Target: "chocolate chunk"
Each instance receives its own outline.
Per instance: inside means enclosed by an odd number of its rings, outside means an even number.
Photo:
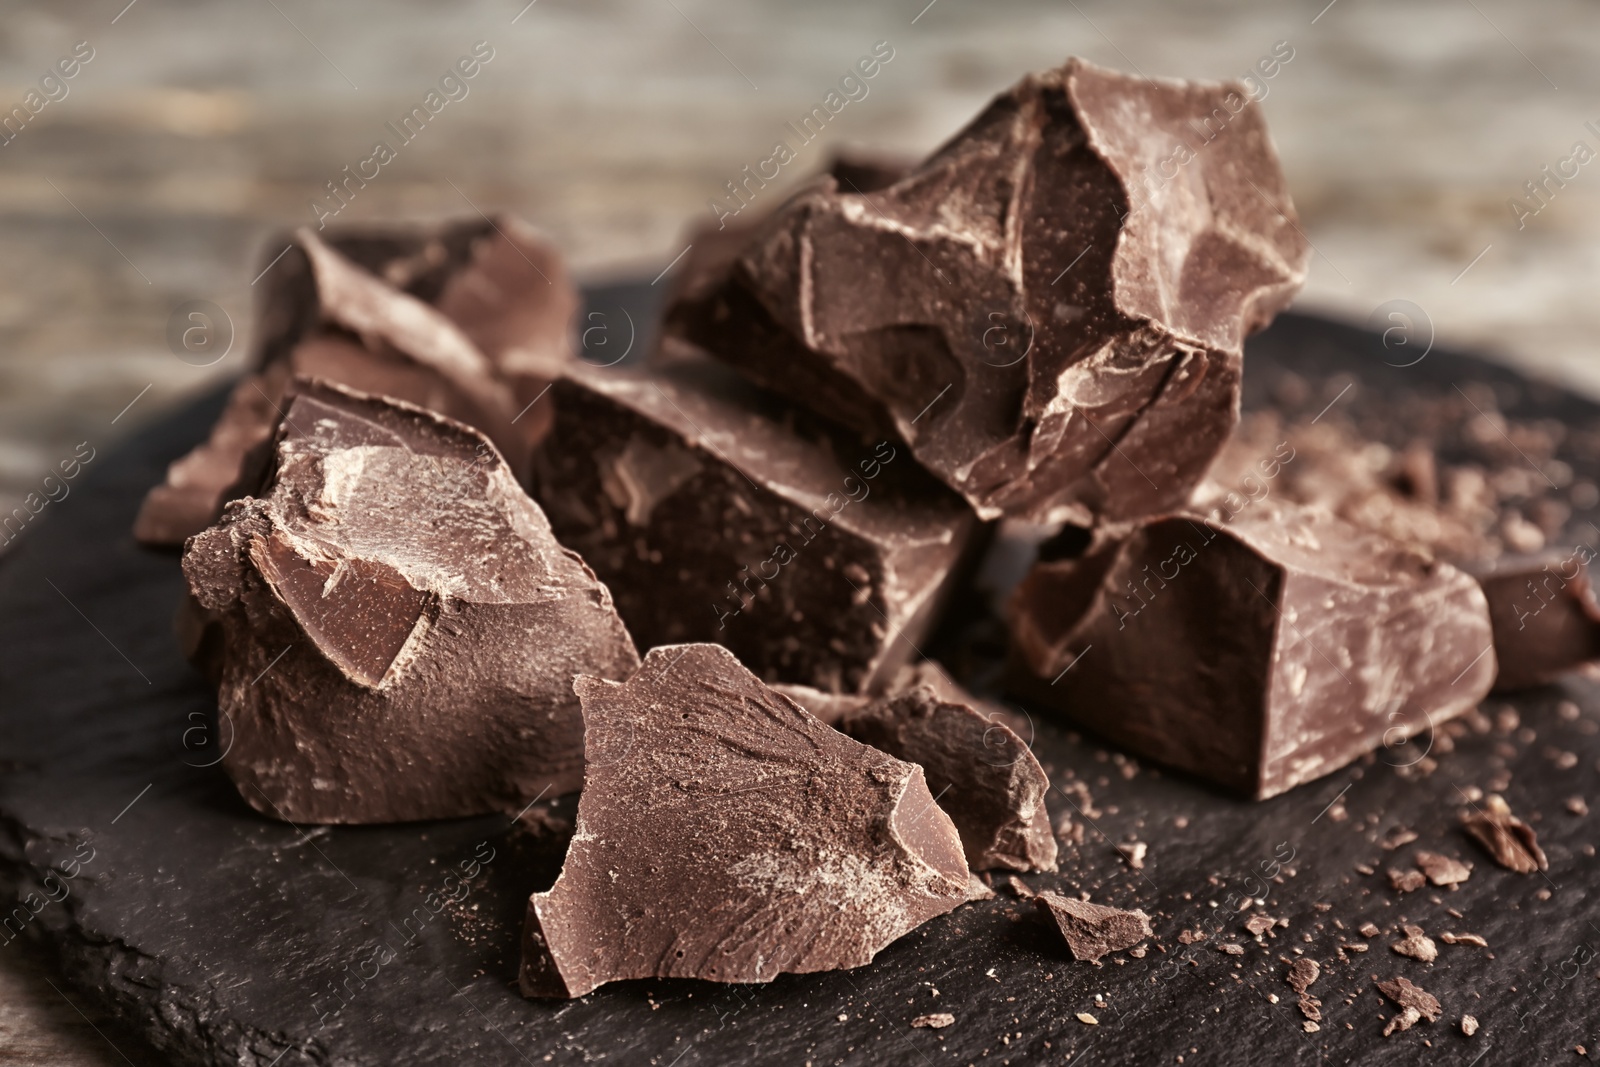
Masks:
[[[1391,947],[1396,953],[1425,962],[1432,962],[1437,956],[1436,944],[1424,934],[1422,928],[1412,925],[1406,925],[1401,928],[1406,935],[1403,940],[1392,944]]]
[[[1506,557],[1470,568],[1481,583],[1489,604],[1499,670],[1495,682],[1495,690],[1512,690],[1548,683],[1583,664],[1600,659],[1600,606],[1595,601],[1587,566],[1595,551],[1586,545],[1569,552],[1552,552],[1531,556]]]
[[[1442,1013],[1442,1006],[1437,999],[1403,977],[1397,977],[1389,981],[1375,981],[1376,986],[1383,995],[1403,1009],[1401,1014],[1394,1017],[1384,1031],[1384,1036],[1388,1036],[1397,1030],[1404,1031],[1419,1020],[1436,1021]]]
[[[1131,948],[1153,934],[1148,915],[1141,910],[1125,910],[1094,904],[1065,896],[1052,890],[1045,890],[1033,898],[1039,909],[1052,920],[1066,941],[1075,959],[1096,962],[1107,953]]]
[[[1247,931],[1258,938],[1270,931],[1275,925],[1275,919],[1262,913],[1251,917],[1245,921],[1244,926]]]
[[[1404,893],[1412,892],[1421,888],[1426,884],[1427,878],[1422,872],[1414,869],[1402,870],[1390,867],[1385,873],[1392,888],[1399,892]]]
[[[1456,569],[1314,509],[1263,501],[1226,524],[1177,514],[1139,524],[1125,539],[1110,538],[1081,559],[1041,562],[1015,592],[1009,611],[1016,658],[1015,691],[1063,713],[1131,750],[1261,799],[1328,773],[1369,751],[1470,709],[1486,694],[1495,672],[1488,612],[1477,583]]]
[[[955,1021],[955,1016],[950,1013],[935,1013],[915,1017],[910,1024],[913,1028],[923,1028],[940,1029],[952,1025]]]
[[[1234,942],[1221,942],[1214,946],[1217,951],[1233,956],[1242,956],[1245,951],[1244,945]]]
[[[523,943],[520,989],[529,997],[576,997],[612,980],[647,977],[690,977],[725,982],[766,982],[778,975],[861,966],[895,938],[968,900],[968,876],[955,826],[934,803],[920,769],[853,741],[767,688],[720,645],[685,645],[653,649],[626,683],[584,676],[576,682],[586,729],[587,775],[578,808],[578,827],[555,886],[530,898]]]
[[[1316,961],[1304,957],[1295,959],[1290,965],[1286,977],[1286,982],[1295,992],[1303,994],[1316,982],[1320,975],[1320,967]]]
[[[827,177],[804,189],[771,219],[715,285],[701,285],[669,307],[666,330],[726,360],[757,381],[865,432],[898,434],[919,461],[964,495],[983,517],[1077,522],[1138,517],[1180,505],[1221,447],[1237,418],[1242,340],[1287,303],[1303,281],[1309,255],[1261,116],[1240,84],[1152,81],[1072,60],[1061,68],[1025,78],[903,179],[873,192]]]
[[[430,230],[331,231],[326,240],[307,228],[286,239],[290,247],[263,277],[254,371],[240,381],[207,441],[172,465],[164,482],[150,491],[135,523],[135,538],[148,545],[178,545],[213,522],[226,502],[256,489],[267,445],[282,414],[286,387],[294,377],[321,378],[367,393],[410,402],[473,425],[490,436],[520,478],[526,475],[534,445],[548,426],[548,412],[524,407],[571,359],[568,332],[577,297],[556,256],[519,221],[504,216],[495,222],[456,223]]]
[[[1422,872],[1433,885],[1441,887],[1466,882],[1471,875],[1472,865],[1459,860],[1428,851],[1418,851],[1415,856],[1415,862]]]
[[[1462,1033],[1466,1036],[1472,1036],[1477,1032],[1479,1025],[1478,1020],[1473,1016],[1469,1014],[1461,1016],[1460,1026]]]
[[[539,458],[535,490],[562,542],[580,552],[610,588],[623,618],[643,647],[698,640],[721,642],[762,678],[843,693],[873,692],[886,685],[927,634],[976,523],[960,500],[917,470],[902,446],[800,432],[774,398],[761,395],[721,366],[701,359],[637,373],[576,366],[551,389],[556,424]]]
[[[957,827],[970,869],[1055,870],[1057,847],[1044,801],[1050,782],[1026,743],[1007,726],[982,714],[971,700],[929,684],[914,684],[892,696],[845,715],[838,727],[856,739],[923,768],[929,788]]]
[[[1463,828],[1479,842],[1498,864],[1515,872],[1527,874],[1548,869],[1548,861],[1537,841],[1537,836],[1533,828],[1512,814],[1504,799],[1497,794],[1489,794],[1481,808],[1476,808],[1463,819]]]
[[[606,591],[577,556],[559,546],[543,517],[484,435],[432,413],[320,383],[302,385],[289,401],[272,473],[261,495],[230,504],[220,523],[191,540],[183,562],[191,593],[220,633],[220,704],[237,738],[222,762],[246,801],[264,813],[296,822],[353,823],[443,818],[517,807],[542,790],[575,791],[583,775],[582,721],[571,679],[580,671],[622,677],[639,661]]]

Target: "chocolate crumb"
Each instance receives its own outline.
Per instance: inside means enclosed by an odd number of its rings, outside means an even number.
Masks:
[[[1215,944],[1215,948],[1220,952],[1233,956],[1242,956],[1245,950],[1243,945],[1233,942],[1224,942]]]
[[[1474,1016],[1468,1014],[1463,1016],[1460,1023],[1460,1027],[1464,1035],[1469,1036],[1473,1036],[1476,1032],[1479,1026],[1478,1021]]]
[[[1498,795],[1489,795],[1482,808],[1465,817],[1463,821],[1464,829],[1478,841],[1498,864],[1510,870],[1525,874],[1548,869],[1548,860],[1538,844],[1535,831],[1512,813],[1503,798]]]
[[[1308,1033],[1320,1031],[1320,1027],[1318,1023],[1308,1019],[1302,1023],[1303,1030]]]
[[[1369,951],[1369,945],[1362,943],[1342,942],[1339,947],[1344,950],[1363,953]]]
[[[1076,959],[1096,962],[1106,953],[1131,948],[1152,934],[1148,915],[1141,910],[1122,910],[1072,899],[1050,890],[1037,893],[1034,899],[1037,906],[1054,921]]]
[[[1589,810],[1586,802],[1584,798],[1580,796],[1569,797],[1565,802],[1565,806],[1567,811],[1574,815],[1581,816],[1587,815]]]
[[[1304,958],[1293,960],[1290,966],[1286,978],[1287,983],[1298,993],[1305,993],[1310,986],[1315,983],[1320,975],[1320,966],[1315,960]]]
[[[1075,1016],[1080,1022],[1086,1025],[1098,1025],[1098,1021],[1096,1017],[1091,1014],[1084,1012],[1080,1012]]]
[[[1408,893],[1421,888],[1425,885],[1427,880],[1424,874],[1420,871],[1413,869],[1403,871],[1390,867],[1385,873],[1392,888],[1401,893]]]
[[[1418,839],[1418,834],[1410,829],[1398,826],[1391,829],[1380,843],[1380,847],[1387,851],[1391,851]]]
[[[1129,867],[1135,870],[1140,870],[1144,868],[1144,859],[1149,846],[1145,843],[1136,841],[1117,846],[1118,851],[1127,863]]]
[[[1465,882],[1470,876],[1472,865],[1459,860],[1428,851],[1418,851],[1415,856],[1415,862],[1422,872],[1433,885],[1440,887]]]
[[[1375,874],[1375,868],[1367,864],[1357,864],[1353,867],[1358,873],[1369,876]]]
[[[1397,977],[1389,981],[1375,981],[1376,986],[1383,995],[1403,1009],[1403,1013],[1391,1019],[1383,1034],[1388,1036],[1397,1030],[1402,1031],[1409,1029],[1413,1024],[1422,1019],[1432,1022],[1438,1020],[1443,1008],[1437,999],[1403,977]]]
[[[955,1021],[955,1016],[950,1013],[935,1013],[919,1016],[911,1021],[910,1025],[915,1028],[923,1028],[940,1029],[952,1025]]]
[[[1275,926],[1276,922],[1272,917],[1264,914],[1257,914],[1246,920],[1244,926],[1247,931],[1258,938]]]
[[[1464,944],[1487,948],[1487,942],[1482,936],[1470,933],[1460,934],[1449,932],[1440,933],[1440,939],[1447,944]]]
[[[1178,941],[1186,946],[1206,939],[1207,935],[1202,931],[1183,929],[1178,936]]]
[[[1381,932],[1380,928],[1370,921],[1361,924],[1357,931],[1363,936],[1369,938],[1378,936]]]
[[[1432,939],[1427,937],[1420,927],[1408,925],[1402,928],[1407,936],[1401,941],[1393,943],[1391,947],[1396,953],[1425,962],[1432,962],[1437,956],[1437,948]]]

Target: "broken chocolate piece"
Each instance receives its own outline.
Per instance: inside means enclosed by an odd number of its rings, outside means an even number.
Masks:
[[[1221,942],[1214,945],[1215,949],[1220,952],[1233,956],[1242,956],[1245,951],[1244,945],[1234,942]]]
[[[1096,963],[1107,953],[1131,948],[1153,934],[1148,915],[1141,910],[1125,910],[1094,904],[1065,896],[1052,890],[1044,890],[1033,898],[1040,911],[1051,919],[1066,941],[1075,959]]]
[[[1403,977],[1397,977],[1389,981],[1375,981],[1376,986],[1383,995],[1402,1009],[1400,1014],[1391,1019],[1383,1034],[1387,1037],[1394,1032],[1407,1030],[1419,1020],[1436,1021],[1442,1012],[1442,1006],[1437,999]]]
[[[948,690],[941,696],[931,685],[917,684],[906,691],[847,714],[838,725],[847,734],[898,758],[921,766],[937,802],[950,815],[960,835],[969,867],[974,870],[1005,869],[1024,871],[1055,870],[1057,847],[1044,801],[1050,782],[1026,743],[1003,723],[992,720]]]
[[[785,422],[784,410],[716,363],[700,359],[636,373],[575,365],[550,391],[557,422],[539,458],[535,490],[562,542],[579,552],[609,586],[624,620],[643,647],[690,641],[723,643],[762,678],[843,693],[873,692],[888,684],[928,631],[977,523],[958,498],[916,470],[902,446],[805,435]]]
[[[783,206],[715,285],[701,285],[669,307],[666,330],[737,366],[745,374],[863,432],[897,434],[917,460],[965,496],[982,516],[1081,523],[1132,518],[1178,506],[1200,478],[1237,420],[1242,341],[1287,303],[1303,281],[1310,249],[1299,229],[1260,113],[1240,84],[1144,80],[1073,59],[1061,68],[1025,78],[907,176],[874,192],[823,177]]]
[[[767,982],[779,975],[860,966],[904,933],[968,900],[969,879],[955,827],[933,801],[920,770],[848,738],[765,686],[720,645],[685,645],[653,649],[626,683],[585,676],[576,682],[585,724],[588,769],[578,808],[578,826],[560,875],[551,890],[531,895],[524,934],[520,986],[526,997],[576,997],[612,980],[648,977],[691,977],[723,982]]]
[[[1296,959],[1290,964],[1286,977],[1287,984],[1297,993],[1303,994],[1316,982],[1320,975],[1320,965],[1314,960],[1302,957]]]
[[[1600,659],[1600,604],[1596,603],[1587,568],[1595,550],[1585,545],[1569,552],[1547,552],[1539,555],[1506,557],[1470,567],[1482,586],[1488,601],[1499,668],[1495,683],[1496,691],[1512,690],[1548,683],[1585,663]]]
[[[1427,879],[1423,872],[1414,869],[1402,870],[1390,867],[1385,873],[1392,888],[1401,893],[1412,892],[1421,888],[1426,884]]]
[[[286,385],[293,377],[322,378],[362,392],[410,402],[475,426],[499,446],[519,479],[526,476],[533,446],[548,426],[549,413],[524,407],[571,358],[568,333],[577,298],[554,253],[517,220],[504,216],[493,222],[454,223],[433,229],[333,230],[325,238],[306,228],[273,245],[288,244],[264,276],[254,370],[239,383],[208,440],[172,465],[164,482],[150,491],[135,523],[135,538],[148,545],[177,545],[214,522],[225,502],[256,490],[263,451],[282,415]]]
[[[1072,718],[1124,747],[1262,799],[1330,772],[1371,751],[1473,708],[1493,682],[1494,659],[1487,607],[1476,582],[1458,570],[1316,510],[1263,501],[1226,524],[1178,515],[1154,519],[1078,559],[1038,563],[1016,592],[1009,611],[1017,658],[1012,677],[1016,691]]]
[[[1441,887],[1466,882],[1470,876],[1473,865],[1459,860],[1428,851],[1417,851],[1414,860],[1418,867],[1433,885]]]
[[[1512,814],[1504,799],[1497,794],[1489,794],[1481,808],[1476,808],[1463,819],[1463,828],[1479,842],[1499,865],[1515,872],[1527,874],[1548,869],[1548,861],[1537,841],[1537,835],[1533,828]]]
[[[1270,931],[1277,924],[1273,918],[1264,914],[1257,914],[1246,920],[1244,926],[1247,931],[1258,938]]]
[[[932,1013],[914,1018],[910,1024],[913,1028],[923,1028],[940,1029],[952,1025],[955,1021],[955,1016],[950,1013]]]
[[[1406,925],[1401,928],[1407,937],[1391,945],[1392,950],[1399,954],[1425,962],[1431,962],[1437,958],[1437,948],[1432,939],[1427,937],[1420,926]]]
[[[1462,1015],[1460,1023],[1460,1028],[1465,1036],[1472,1036],[1477,1032],[1479,1025],[1478,1020],[1470,1014]]]
[[[266,814],[300,823],[388,822],[460,816],[520,806],[537,793],[576,790],[583,778],[583,727],[571,678],[580,671],[622,677],[637,665],[637,655],[605,589],[577,557],[557,544],[544,517],[483,434],[430,412],[324,384],[303,384],[289,402],[271,476],[261,495],[230,504],[220,523],[191,540],[183,561],[190,591],[220,640],[220,702],[236,737],[222,763],[247,803]]]

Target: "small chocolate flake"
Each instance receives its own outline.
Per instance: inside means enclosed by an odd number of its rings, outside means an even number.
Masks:
[[[1207,935],[1202,931],[1183,929],[1178,936],[1178,941],[1185,945],[1193,944],[1206,939]]]
[[[1477,1031],[1479,1025],[1477,1019],[1473,1016],[1469,1014],[1463,1016],[1460,1022],[1460,1027],[1464,1035],[1469,1036],[1473,1036]]]
[[[1574,796],[1569,798],[1565,802],[1565,806],[1567,811],[1574,815],[1581,816],[1587,815],[1589,810],[1586,802],[1584,798],[1580,796]]]
[[[1235,942],[1224,942],[1215,944],[1215,948],[1220,952],[1233,956],[1240,956],[1244,954],[1244,946]]]
[[[1497,795],[1486,797],[1483,807],[1466,816],[1463,821],[1464,829],[1478,841],[1498,864],[1510,870],[1525,874],[1548,869],[1548,860],[1538,844],[1535,831],[1512,813],[1503,798]]]
[[[1098,1021],[1096,1017],[1086,1012],[1080,1012],[1075,1016],[1080,1022],[1086,1025],[1098,1025]]]
[[[1470,933],[1460,934],[1449,932],[1442,932],[1439,938],[1447,944],[1463,944],[1486,948],[1488,947],[1486,940],[1479,935]]]
[[[1437,956],[1437,948],[1432,939],[1427,937],[1420,927],[1407,925],[1402,928],[1407,936],[1401,941],[1393,943],[1391,947],[1396,953],[1425,962],[1432,962]]]
[[[1375,981],[1375,985],[1384,996],[1401,1008],[1416,1012],[1418,1018],[1425,1018],[1431,1022],[1438,1019],[1442,1011],[1441,1003],[1433,996],[1403,977],[1397,977],[1389,981]],[[1410,1022],[1398,1029],[1409,1029]]]
[[[1388,832],[1380,843],[1380,847],[1387,851],[1391,851],[1418,839],[1418,835],[1415,831],[1402,827],[1394,827]]]
[[[1375,924],[1369,921],[1361,924],[1357,931],[1363,936],[1369,938],[1378,936],[1381,932],[1380,928]]]
[[[1440,887],[1465,882],[1470,876],[1472,865],[1459,860],[1428,851],[1417,851],[1414,861],[1432,884]]]
[[[1247,931],[1258,938],[1275,926],[1276,922],[1272,917],[1264,914],[1258,914],[1246,920],[1244,926]]]
[[[1290,966],[1286,978],[1287,983],[1298,993],[1304,994],[1311,985],[1315,983],[1320,975],[1320,966],[1315,960],[1304,958],[1293,960]]]
[[[1320,1026],[1317,1022],[1307,1019],[1302,1024],[1303,1030],[1308,1033],[1316,1032],[1320,1030]]]
[[[1323,1019],[1320,1009],[1322,1002],[1317,998],[1306,993],[1301,993],[1298,1000],[1298,1008],[1308,1021],[1319,1022]]]
[[[1339,947],[1343,950],[1355,952],[1364,953],[1369,950],[1369,946],[1363,943],[1343,942]]]
[[[1354,869],[1360,874],[1369,876],[1375,874],[1375,867],[1365,864],[1355,864]]]
[[[1144,859],[1147,853],[1148,843],[1134,841],[1123,845],[1116,846],[1118,851],[1131,869],[1140,870],[1144,868]]]
[[[1383,1031],[1383,1036],[1387,1037],[1397,1031],[1405,1031],[1422,1018],[1421,1013],[1415,1007],[1406,1007],[1401,1013],[1393,1017]]]
[[[1420,871],[1412,869],[1402,871],[1394,868],[1389,868],[1385,873],[1392,888],[1401,893],[1407,893],[1422,888],[1427,882],[1426,876]]]
[[[910,1025],[915,1028],[941,1029],[951,1025],[955,1022],[955,1016],[950,1013],[933,1013],[920,1016],[912,1020]]]

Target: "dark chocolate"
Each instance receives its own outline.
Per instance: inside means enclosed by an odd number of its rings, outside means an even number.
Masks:
[[[1065,896],[1052,890],[1045,890],[1032,897],[1040,912],[1051,920],[1064,938],[1074,958],[1083,961],[1096,962],[1107,953],[1130,949],[1153,934],[1148,915],[1141,910],[1124,910],[1092,903]]]
[[[611,981],[649,977],[690,977],[722,982],[768,982],[779,975],[863,966],[891,941],[968,900],[968,873],[955,827],[933,801],[920,769],[851,740],[768,688],[721,646],[700,644],[655,648],[626,683],[583,676],[576,682],[586,729],[587,772],[572,843],[555,886],[529,899],[519,986],[527,997],[577,997]]]
[[[266,814],[298,823],[363,823],[451,817],[519,807],[541,791],[575,791],[583,780],[583,726],[571,678],[582,672],[621,678],[635,667],[638,657],[605,589],[577,556],[557,543],[543,515],[484,435],[429,412],[321,383],[296,383],[278,440],[273,469],[260,496],[230,503],[219,523],[190,541],[183,561],[189,589],[218,643],[208,652],[220,677],[219,706],[236,738],[222,762],[246,802]]]
[[[1548,860],[1537,840],[1537,835],[1533,828],[1513,814],[1504,799],[1497,794],[1490,794],[1480,807],[1476,807],[1463,818],[1463,827],[1489,854],[1501,866],[1518,873],[1529,874],[1548,869]]]
[[[838,693],[868,692],[887,683],[928,633],[977,523],[965,504],[919,470],[901,446],[835,437],[809,438],[784,419],[783,408],[712,361],[699,360],[642,371],[606,370],[575,364],[550,392],[556,423],[536,463],[535,491],[562,542],[579,552],[608,586],[630,630],[643,647],[695,641],[723,643],[762,678]]]
[[[1241,84],[1144,80],[1072,59],[1064,67],[1025,78],[907,176],[873,191],[825,176],[784,205],[719,279],[699,281],[669,307],[666,330],[730,362],[754,380],[868,433],[897,433],[920,462],[964,495],[985,519],[1006,516],[1081,523],[1132,518],[1179,506],[1204,472],[1237,421],[1242,340],[1285,306],[1304,279],[1310,248],[1300,232],[1263,119]]]
[[[1600,658],[1600,606],[1596,602],[1587,567],[1595,552],[1586,545],[1569,551],[1555,551],[1535,555],[1504,557],[1468,568],[1477,576],[1488,601],[1499,670],[1493,687],[1500,692],[1550,683],[1569,671]]]
[[[1010,610],[1018,692],[1065,714],[1129,749],[1260,799],[1319,777],[1382,745],[1392,746],[1476,705],[1493,681],[1495,666],[1487,604],[1476,582],[1455,568],[1316,510],[1262,501],[1225,524],[1197,517],[1167,516],[1140,524],[1125,538],[1110,538],[1081,559],[1039,563],[1014,596]]]
[[[481,429],[502,450],[520,479],[526,476],[533,447],[548,428],[549,413],[528,406],[571,357],[570,328],[577,297],[555,253],[518,220],[503,216],[494,223],[451,224],[431,230],[331,231],[326,239],[307,228],[296,232],[262,279],[254,370],[239,383],[208,440],[172,465],[163,484],[152,488],[135,523],[135,537],[149,545],[177,545],[215,520],[225,502],[255,490],[266,447],[282,414],[285,388],[293,377],[318,378],[424,407]]]
[[[1003,722],[985,715],[974,700],[933,684],[901,684],[899,693],[845,713],[838,727],[854,738],[922,768],[937,802],[951,817],[959,833],[970,869],[977,871],[996,869],[1039,871],[1056,869],[1057,847],[1044,801],[1049,779],[1024,740]]]

